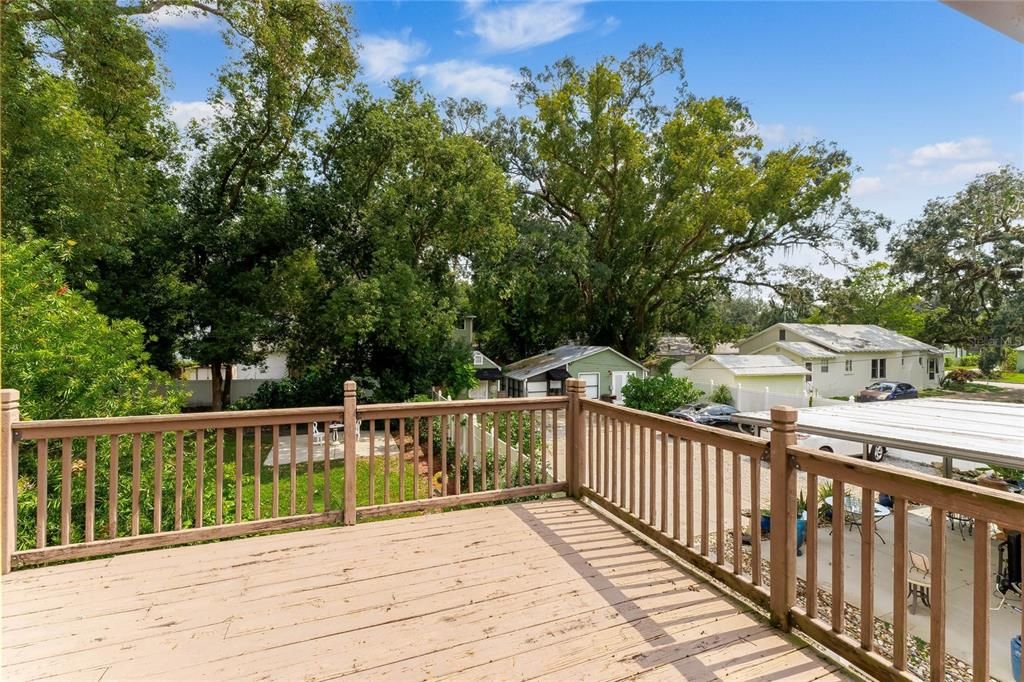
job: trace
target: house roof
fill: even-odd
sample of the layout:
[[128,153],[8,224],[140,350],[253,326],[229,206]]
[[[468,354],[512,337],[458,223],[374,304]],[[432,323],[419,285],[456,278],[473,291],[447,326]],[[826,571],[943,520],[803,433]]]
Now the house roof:
[[834,352],[910,351],[914,350],[941,353],[938,348],[912,338],[876,325],[832,324],[813,324],[779,323],[776,327],[792,331]]
[[642,370],[643,366],[635,361],[607,346],[585,346],[569,344],[558,347],[508,365],[504,369],[504,375],[508,378],[519,380],[524,380],[601,352],[609,350],[621,357],[626,361]]
[[[839,355],[815,343],[790,341],[776,341],[765,348],[776,348],[788,351],[802,358],[815,359],[835,358]],[[761,351],[755,351],[756,354]]]
[[[655,350],[654,355],[666,357],[680,356],[705,353],[702,349],[693,343],[688,336],[663,336],[658,339]],[[720,343],[715,345],[713,353],[718,354],[734,354],[739,352],[738,347],[731,343]]]
[[737,376],[804,375],[808,374],[806,368],[781,355],[708,355],[692,364],[690,369],[695,369],[702,365],[713,361]]
[[1024,351],[1024,345],[1022,345],[1015,348],[1014,349],[1014,350],[1019,351]]

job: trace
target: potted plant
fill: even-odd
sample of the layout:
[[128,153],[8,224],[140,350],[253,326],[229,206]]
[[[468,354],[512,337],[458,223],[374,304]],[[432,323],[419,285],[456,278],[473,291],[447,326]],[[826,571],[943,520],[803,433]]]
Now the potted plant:
[[825,480],[820,483],[818,487],[818,491],[819,507],[817,512],[819,520],[825,522],[831,521],[832,515],[832,507],[826,503],[825,499],[833,496],[833,484],[831,480]]

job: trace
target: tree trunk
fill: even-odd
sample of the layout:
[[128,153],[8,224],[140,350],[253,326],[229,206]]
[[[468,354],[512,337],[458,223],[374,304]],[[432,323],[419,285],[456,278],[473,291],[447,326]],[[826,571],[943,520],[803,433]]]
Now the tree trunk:
[[214,411],[220,411],[223,405],[222,368],[222,364],[218,361],[210,362],[211,380],[211,409]]
[[230,404],[231,400],[230,399],[232,380],[233,371],[232,370],[232,365],[225,365],[225,377],[222,384],[221,403],[222,409],[227,408]]

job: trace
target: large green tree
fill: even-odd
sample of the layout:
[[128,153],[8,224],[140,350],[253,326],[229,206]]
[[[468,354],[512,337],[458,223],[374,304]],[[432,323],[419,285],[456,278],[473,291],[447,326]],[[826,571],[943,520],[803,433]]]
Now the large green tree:
[[[645,354],[659,330],[688,331],[682,327],[694,324],[693,310],[707,305],[732,282],[771,282],[767,257],[777,249],[806,246],[835,257],[844,241],[866,247],[874,247],[874,229],[844,200],[852,169],[848,154],[825,143],[795,144],[767,152],[748,112],[738,100],[716,97],[701,99],[683,92],[682,51],[670,52],[659,46],[640,46],[624,59],[604,58],[588,69],[567,58],[535,75],[526,70],[519,86],[520,103],[534,114],[516,119],[499,118],[487,133],[493,146],[519,187],[520,206],[517,215],[543,249],[558,255],[558,263],[540,277],[523,269],[522,262],[499,265],[497,274],[481,273],[480,281],[492,286],[490,315],[502,315],[501,290],[523,291],[550,278],[566,278],[572,289],[558,300],[532,311],[537,317],[568,320],[580,340],[607,344],[636,357]],[[653,84],[660,78],[675,81],[680,93],[670,106],[658,105]],[[510,335],[522,312],[501,321]],[[544,330],[559,334],[560,323],[551,323]],[[521,339],[508,345],[529,346],[531,339]],[[501,283],[502,274],[514,281]]]
[[909,221],[889,244],[895,272],[909,279],[913,291],[922,296],[929,310],[924,335],[926,340],[936,343],[950,343],[969,347],[992,346],[1002,347],[1006,341],[1020,336],[1024,331],[1012,321],[1021,317],[1014,309],[1020,304],[1024,278],[1024,173],[1014,167],[1004,167],[995,172],[979,176],[953,197],[929,200],[919,218]]
[[909,291],[906,281],[893,275],[888,264],[884,262],[876,262],[865,266],[853,269],[845,276],[836,280],[822,279],[819,274],[812,277],[817,283],[815,309],[804,321],[811,323],[831,324],[875,324],[914,338],[921,337],[925,329],[926,313],[921,298]]
[[371,376],[379,381],[379,398],[402,399],[457,380],[469,359],[467,348],[457,346],[451,335],[464,304],[469,274],[498,260],[512,236],[510,217],[511,192],[502,173],[482,144],[448,124],[435,101],[408,83],[395,83],[392,96],[378,99],[360,88],[314,146],[317,173],[301,196],[294,197],[293,219],[309,228],[305,265],[294,263],[292,316],[289,321],[289,355],[297,369],[333,371],[338,375]]

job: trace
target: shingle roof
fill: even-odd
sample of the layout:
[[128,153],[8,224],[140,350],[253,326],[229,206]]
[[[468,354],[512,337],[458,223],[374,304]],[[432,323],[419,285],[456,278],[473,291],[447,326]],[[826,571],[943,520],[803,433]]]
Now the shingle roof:
[[693,370],[708,361],[714,361],[735,375],[763,376],[768,375],[806,375],[808,372],[806,368],[781,355],[709,355],[690,366]]
[[[513,363],[504,367],[504,375],[508,378],[519,380],[524,380],[553,369],[606,350],[614,350],[607,346],[585,346],[568,344]],[[621,356],[630,362],[643,370],[643,366],[628,358]]]
[[[657,342],[654,354],[658,356],[665,356],[669,357],[696,354],[702,354],[704,351],[693,343],[688,336],[661,336]],[[739,353],[738,348],[735,344],[729,343],[717,343],[714,348],[714,354],[720,354]]]
[[779,341],[767,346],[770,348],[775,347],[783,350],[787,350],[803,358],[814,359],[839,357],[833,352],[814,343],[790,341]]
[[876,325],[832,324],[806,324],[782,323],[781,327],[801,335],[835,352],[859,352],[916,350],[940,353],[938,348],[912,338]]

